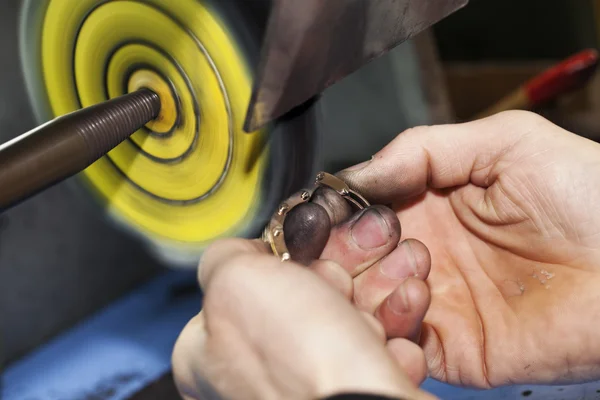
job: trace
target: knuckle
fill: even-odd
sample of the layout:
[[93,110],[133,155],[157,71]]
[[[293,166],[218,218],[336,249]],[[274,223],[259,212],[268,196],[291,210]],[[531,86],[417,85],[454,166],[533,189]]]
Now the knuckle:
[[522,110],[508,110],[496,114],[496,118],[501,121],[509,121],[518,125],[528,127],[532,127],[537,126],[549,123],[546,119],[538,114],[530,111]]
[[530,111],[524,110],[507,110],[505,111],[501,111],[495,115],[502,116],[505,118],[516,119],[521,119],[534,118],[538,115]]
[[205,250],[202,255],[197,272],[198,279],[202,286],[216,271],[221,271],[224,269],[230,269],[225,267],[231,267],[240,261],[236,260],[246,254],[235,251],[239,246],[240,239],[234,238],[228,238],[226,239],[222,239],[212,242]]
[[237,241],[237,239],[229,238],[224,239],[220,239],[213,242],[206,248],[203,258],[210,258],[216,256],[214,255],[222,254],[226,249],[230,249]]
[[399,136],[401,135],[406,136],[415,136],[424,135],[431,131],[433,128],[432,126],[422,125],[418,126],[417,126],[409,128],[402,132]]

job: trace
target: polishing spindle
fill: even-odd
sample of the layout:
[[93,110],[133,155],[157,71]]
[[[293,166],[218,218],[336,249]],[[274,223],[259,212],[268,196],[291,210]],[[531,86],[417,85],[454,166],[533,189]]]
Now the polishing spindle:
[[139,90],[59,117],[0,146],[0,211],[3,211],[55,184],[82,171],[107,153],[143,126],[159,115],[161,105],[159,96],[152,91],[145,89]]

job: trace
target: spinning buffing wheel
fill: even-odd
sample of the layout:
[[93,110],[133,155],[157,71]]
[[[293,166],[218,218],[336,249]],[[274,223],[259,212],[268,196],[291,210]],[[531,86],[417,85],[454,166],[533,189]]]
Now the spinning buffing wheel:
[[[311,177],[315,170],[313,159],[316,130],[311,109],[301,116],[302,121],[291,120],[250,133],[243,132],[242,128],[251,93],[261,37],[261,19],[265,20],[269,1],[257,8],[255,2],[232,1],[170,0],[31,0],[25,2],[21,24],[21,55],[30,96],[40,122],[143,88],[148,88],[160,95],[162,107],[160,116],[84,171],[80,179],[114,219],[142,237],[171,262],[192,265],[206,245],[223,236],[256,236],[278,202]],[[244,8],[244,3],[255,3],[251,13]]]

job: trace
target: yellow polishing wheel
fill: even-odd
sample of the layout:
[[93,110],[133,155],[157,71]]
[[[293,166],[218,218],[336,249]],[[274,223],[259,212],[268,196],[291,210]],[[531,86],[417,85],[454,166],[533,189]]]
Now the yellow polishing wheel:
[[52,118],[143,88],[150,88],[160,96],[162,108],[159,116],[81,174],[85,184],[106,209],[123,224],[156,244],[185,252],[200,250],[218,237],[245,235],[254,223],[264,195],[264,182],[269,165],[268,130],[245,133],[242,128],[253,84],[253,68],[240,45],[213,2],[197,0],[47,0],[29,2],[23,24],[40,26],[21,42],[21,51],[31,63],[31,52],[37,52],[38,69],[26,65],[29,86],[35,103],[48,114],[43,118]]

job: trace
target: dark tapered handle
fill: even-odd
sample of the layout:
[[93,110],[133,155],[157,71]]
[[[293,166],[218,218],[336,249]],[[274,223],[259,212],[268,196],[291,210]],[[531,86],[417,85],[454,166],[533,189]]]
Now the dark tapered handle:
[[107,153],[147,123],[158,116],[161,106],[159,96],[150,90],[143,89],[57,118],[0,146],[0,212],[5,210],[55,184],[80,172]]

